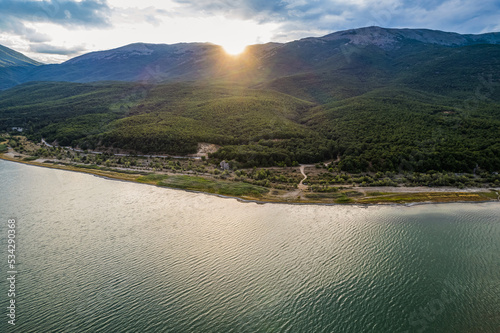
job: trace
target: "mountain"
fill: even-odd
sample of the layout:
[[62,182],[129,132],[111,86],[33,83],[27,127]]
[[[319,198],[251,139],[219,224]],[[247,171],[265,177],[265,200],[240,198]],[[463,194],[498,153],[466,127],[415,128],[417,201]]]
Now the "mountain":
[[201,78],[195,73],[203,72],[202,76],[207,76],[214,66],[213,62],[221,56],[222,51],[220,47],[209,44],[194,43],[190,44],[160,45],[137,43],[106,51],[94,52],[77,57],[61,64],[41,67],[32,73],[31,80],[86,82],[111,80],[122,81],[149,81],[156,82],[168,79],[172,80],[179,79],[187,80]]
[[34,66],[38,66],[42,64],[27,57],[20,53],[1,45],[0,46],[0,67],[4,68],[7,67],[11,67]]
[[0,90],[2,90],[16,85],[30,79],[25,77],[30,70],[36,66],[42,65],[40,63],[27,57],[22,54],[4,46],[0,45]]
[[375,45],[385,49],[391,49],[401,47],[404,43],[409,41],[420,42],[426,44],[431,44],[447,46],[463,46],[477,44],[500,44],[500,33],[490,33],[475,35],[470,34],[466,35],[455,33],[424,29],[390,29],[372,26],[364,28],[347,30],[333,33],[316,39],[322,41],[346,40],[355,45]]
[[432,89],[437,86],[441,88],[449,86],[455,82],[468,83],[461,76],[465,72],[472,77],[488,73],[498,79],[499,68],[500,34],[496,33],[477,35],[461,35],[454,33],[420,29],[387,29],[376,27],[370,27],[338,32],[318,38],[306,38],[281,45],[262,57],[260,66],[268,73],[265,80],[259,83],[258,87],[276,89],[285,93],[298,94],[302,97],[322,102],[334,99],[356,96],[376,88],[383,87],[391,83],[417,85],[422,89],[422,81],[427,82],[430,74],[434,78]]
[[0,131],[15,127],[26,128],[26,134],[37,141],[41,137],[67,145],[105,149],[118,148],[132,152],[185,154],[194,152],[201,141],[222,146],[212,157],[219,159],[233,160],[246,167],[318,162],[341,159],[333,166],[338,170],[352,172],[377,171],[431,171],[472,172],[476,167],[493,172],[500,171],[500,55],[499,34],[466,35],[421,29],[389,29],[370,27],[339,32],[316,38],[307,38],[287,43],[273,43],[249,46],[244,54],[237,57],[227,55],[220,46],[196,43],[168,45],[134,44],[112,50],[86,54],[59,65],[31,66],[22,79],[26,81],[71,81],[80,83],[56,82],[35,82],[22,84],[0,93]]
[[[64,81],[77,82],[112,81],[147,82],[154,83],[170,81],[180,81],[203,80],[221,78],[236,73],[242,68],[248,69],[248,61],[241,58],[237,59],[226,54],[221,46],[208,43],[183,43],[170,45],[137,43],[106,51],[94,52],[80,56],[58,65],[51,65],[39,67],[30,74],[29,81]],[[257,54],[262,49],[268,50],[270,46],[257,46],[253,48]]]
[[[314,75],[316,81],[324,81],[324,85],[332,85],[332,82],[345,81],[346,74],[354,78],[363,76],[376,85],[383,84],[385,79],[391,79],[401,70],[412,66],[417,62],[425,62],[433,58],[453,56],[454,50],[476,45],[500,45],[500,33],[492,33],[477,35],[467,35],[422,29],[388,29],[377,27],[368,27],[337,32],[321,37],[307,38],[287,43],[273,43],[249,46],[244,54],[238,57],[232,57],[225,53],[222,47],[208,43],[153,44],[137,43],[111,50],[94,52],[77,57],[61,64],[38,66],[30,69],[26,75],[16,77],[16,82],[45,81],[91,82],[98,81],[163,82],[203,80],[214,80],[237,83],[245,85],[276,86],[283,86],[283,81],[290,81],[290,76],[295,76],[294,81],[302,85],[309,75]],[[14,63],[13,59],[23,60],[26,64],[35,65],[39,64],[19,54],[13,56],[11,51],[4,61]],[[363,80],[355,80],[351,83],[363,93],[374,86],[367,87]],[[2,76],[0,80],[0,86],[9,86],[9,82]],[[308,98],[330,98],[336,94],[329,96],[308,96]],[[281,80],[274,84],[272,80]]]

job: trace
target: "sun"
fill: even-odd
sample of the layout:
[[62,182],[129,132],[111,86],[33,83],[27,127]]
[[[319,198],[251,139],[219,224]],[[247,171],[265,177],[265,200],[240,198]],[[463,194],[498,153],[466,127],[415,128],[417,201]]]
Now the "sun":
[[245,52],[245,49],[250,45],[266,43],[272,40],[275,33],[279,26],[274,23],[263,23],[251,20],[229,19],[225,17],[218,16],[202,19],[204,29],[196,29],[197,33],[203,32],[204,36],[200,35],[197,39],[203,40],[216,45],[220,45],[228,55],[238,56]]
[[224,43],[222,46],[226,53],[230,54],[228,55],[236,56],[242,54],[245,50],[247,46],[247,44],[239,42],[227,42],[229,43]]

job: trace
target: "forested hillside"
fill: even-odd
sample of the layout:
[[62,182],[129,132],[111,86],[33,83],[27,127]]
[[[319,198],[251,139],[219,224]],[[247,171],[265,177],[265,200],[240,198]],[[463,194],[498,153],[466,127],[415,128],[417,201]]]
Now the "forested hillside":
[[[48,142],[102,150],[117,149],[133,153],[184,154],[195,153],[200,142],[221,146],[211,157],[218,160],[231,160],[243,167],[289,165],[334,161],[330,168],[350,172],[373,171],[429,171],[472,172],[479,169],[494,172],[500,171],[500,41],[497,35],[461,35],[427,30],[387,29],[372,27],[341,32],[318,38],[310,38],[284,44],[270,44],[250,47],[244,56],[230,60],[216,46],[205,44],[181,44],[171,47],[142,44],[81,56],[62,65],[37,69],[38,74],[49,70],[52,80],[66,74],[78,81],[84,67],[89,73],[86,78],[113,77],[114,72],[125,77],[138,78],[139,82],[104,81],[91,83],[47,82],[25,83],[0,93],[0,130],[11,131],[12,127],[21,127],[33,141],[45,138]],[[136,76],[145,68],[154,69],[147,72],[151,80]]]

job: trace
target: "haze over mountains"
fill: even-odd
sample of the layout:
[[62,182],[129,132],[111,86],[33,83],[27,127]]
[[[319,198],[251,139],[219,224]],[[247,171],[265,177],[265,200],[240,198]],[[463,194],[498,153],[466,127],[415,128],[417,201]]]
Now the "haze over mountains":
[[171,45],[138,43],[111,50],[89,53],[56,65],[41,65],[9,49],[1,48],[0,69],[0,94],[0,131],[21,126],[31,138],[38,140],[42,137],[61,144],[104,149],[117,148],[132,152],[185,154],[195,152],[199,142],[215,143],[223,147],[213,156],[220,159],[233,160],[244,166],[268,166],[337,160],[337,167],[344,171],[433,171],[472,172],[477,167],[491,171],[500,171],[500,33],[467,35],[422,29],[391,29],[368,27],[338,32],[317,38],[307,38],[287,43],[273,43],[248,46],[246,52],[236,57],[226,54],[221,46],[205,43],[187,43]]

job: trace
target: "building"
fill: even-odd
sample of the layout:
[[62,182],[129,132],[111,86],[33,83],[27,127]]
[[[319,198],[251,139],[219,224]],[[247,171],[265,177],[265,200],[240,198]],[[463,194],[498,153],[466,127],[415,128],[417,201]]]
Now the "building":
[[225,162],[227,161],[222,161],[220,164],[220,168],[225,171],[228,170],[230,170],[230,166],[229,163]]

